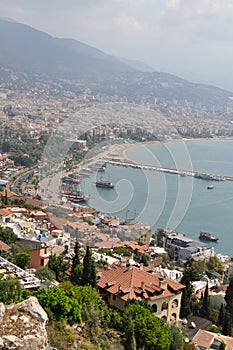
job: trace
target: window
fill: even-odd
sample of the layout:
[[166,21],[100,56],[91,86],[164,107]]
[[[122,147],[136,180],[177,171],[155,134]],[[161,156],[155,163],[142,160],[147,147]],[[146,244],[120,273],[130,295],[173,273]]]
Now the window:
[[176,313],[173,313],[171,316],[170,321],[175,321],[176,319]]
[[161,310],[164,311],[162,310],[167,310],[168,308],[168,303],[166,302],[165,301],[162,305],[162,306]]
[[176,299],[174,300],[173,300],[172,304],[172,308],[174,308],[178,307],[178,300]]
[[44,259],[41,259],[40,262],[40,266],[44,266]]
[[116,300],[116,295],[113,295],[113,300]]
[[155,313],[157,312],[157,306],[158,305],[154,304],[152,306],[152,312]]

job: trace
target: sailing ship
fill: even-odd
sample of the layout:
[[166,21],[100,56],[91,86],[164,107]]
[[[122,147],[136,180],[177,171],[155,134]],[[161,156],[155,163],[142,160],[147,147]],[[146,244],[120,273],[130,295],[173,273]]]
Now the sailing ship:
[[108,179],[107,180],[102,178],[102,177],[101,175],[100,180],[98,180],[95,182],[96,186],[97,187],[111,189],[115,188],[114,187],[113,183]]
[[89,196],[85,196],[80,188],[80,179],[78,182],[76,178],[76,181],[72,182],[74,181],[68,182],[69,183],[63,181],[62,184],[62,195],[69,201],[76,203],[86,202],[89,198]]

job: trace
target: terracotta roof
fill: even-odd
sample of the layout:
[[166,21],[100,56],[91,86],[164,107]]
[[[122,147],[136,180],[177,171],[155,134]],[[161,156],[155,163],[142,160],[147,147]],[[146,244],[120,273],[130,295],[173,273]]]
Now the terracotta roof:
[[2,250],[6,250],[4,251],[9,250],[12,248],[4,242],[0,240],[0,251]]
[[1,196],[5,197],[6,195],[7,197],[8,198],[14,197],[18,197],[20,196],[15,193],[7,189],[6,189],[1,192]]
[[220,335],[200,329],[195,336],[194,335],[193,341],[195,345],[205,349],[209,349],[211,346],[214,340],[216,340],[224,343],[226,346],[225,350],[232,350],[233,348],[233,338],[231,337]]
[[221,292],[226,292],[227,288],[228,288],[229,284],[223,284],[225,285],[215,286],[211,287],[210,290],[212,292],[218,293]]
[[167,282],[167,288],[163,289],[160,285],[160,273],[152,274],[145,271],[142,267],[140,268],[133,266],[128,267],[120,267],[116,269],[112,269],[102,272],[98,281],[98,286],[104,289],[113,294],[120,294],[122,300],[134,299],[139,300],[149,299],[152,300],[158,299],[173,295],[175,291],[181,290],[185,287],[183,285],[175,281],[168,279],[164,279],[163,282]]
[[38,206],[42,207],[45,203],[43,201],[30,197],[23,197],[23,198],[27,204],[30,204],[34,206]]
[[0,211],[0,216],[5,216],[12,215],[12,212],[10,211],[6,208],[1,208]]
[[135,241],[130,241],[132,242],[128,242],[125,244],[126,246],[127,247],[133,250],[133,251],[137,251],[139,253],[146,253],[144,252],[148,251],[148,246],[146,245],[141,245],[139,244]]

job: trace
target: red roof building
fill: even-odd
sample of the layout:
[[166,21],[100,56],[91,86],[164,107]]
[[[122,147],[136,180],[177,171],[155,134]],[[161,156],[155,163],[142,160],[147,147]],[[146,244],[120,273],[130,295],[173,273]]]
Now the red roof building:
[[98,286],[103,297],[110,305],[124,311],[126,301],[132,299],[140,301],[144,301],[150,305],[154,314],[158,317],[168,321],[179,321],[179,316],[182,292],[184,286],[176,281],[169,279],[160,278],[160,274],[156,273],[157,274],[150,273],[145,270],[143,266],[139,268],[134,266],[122,267],[99,272]]
[[218,349],[221,343],[225,343],[225,350],[232,350],[233,348],[233,338],[228,336],[225,336],[199,329],[199,330],[193,339],[193,343],[194,343],[197,349],[207,350],[212,349]]
[[11,249],[11,247],[4,242],[0,240],[0,252],[3,251],[7,251]]

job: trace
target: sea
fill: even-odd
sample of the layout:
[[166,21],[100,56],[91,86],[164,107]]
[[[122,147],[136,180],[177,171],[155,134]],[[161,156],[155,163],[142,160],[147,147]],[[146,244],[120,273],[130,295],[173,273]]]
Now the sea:
[[[84,193],[91,196],[87,205],[102,212],[116,217],[123,221],[139,221],[144,225],[148,225],[154,230],[161,228],[166,228],[183,233],[192,238],[197,240],[201,231],[209,232],[220,239],[217,243],[208,242],[214,247],[216,252],[224,255],[233,256],[233,181],[212,181],[181,175],[152,170],[142,170],[140,165],[153,165],[166,168],[204,172],[210,174],[233,176],[233,140],[204,140],[200,141],[178,141],[153,144],[138,144],[125,149],[124,156],[138,164],[138,169],[125,166],[107,165],[104,173],[95,172],[84,179]],[[114,189],[95,188],[95,180],[102,178],[110,180],[114,185]],[[213,189],[208,189],[208,185],[213,185]]]

